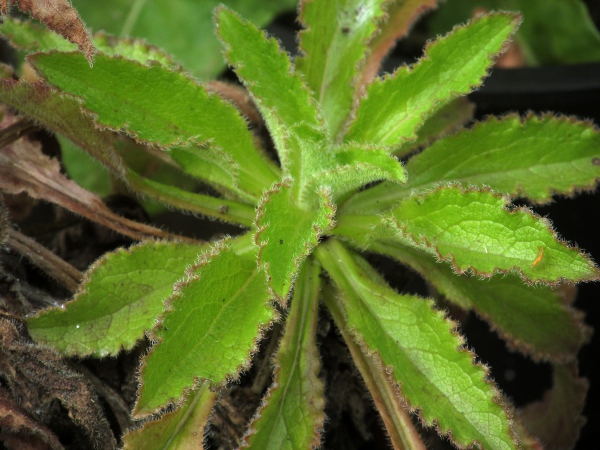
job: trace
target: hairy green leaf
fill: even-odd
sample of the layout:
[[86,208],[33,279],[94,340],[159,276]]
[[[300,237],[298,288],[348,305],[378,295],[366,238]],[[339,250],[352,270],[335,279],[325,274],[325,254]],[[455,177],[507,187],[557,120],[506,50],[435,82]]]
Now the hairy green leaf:
[[341,309],[335,298],[336,293],[331,285],[326,285],[323,294],[323,301],[334,320],[351,354],[352,359],[369,391],[376,407],[386,428],[390,442],[395,449],[418,450],[425,450],[421,439],[402,400],[398,394],[395,384],[374,358],[364,353],[361,347],[354,339],[348,328]]
[[60,307],[43,311],[28,319],[28,326],[31,336],[38,341],[50,345],[68,355],[105,357],[118,354],[121,349],[130,350],[154,325],[163,308],[164,301],[172,295],[174,283],[185,275],[185,269],[192,264],[205,248],[189,244],[148,241],[126,250],[122,249],[107,254],[95,262],[86,273],[85,278],[73,300]]
[[280,301],[285,305],[289,293],[294,279],[299,270],[302,263],[318,243],[320,237],[332,226],[335,209],[331,202],[329,192],[322,190],[318,193],[320,206],[314,210],[305,210],[295,205],[291,195],[290,181],[276,184],[265,194],[258,208],[256,222],[257,232],[255,238],[256,244],[260,247],[259,256],[259,263],[264,265],[270,288]]
[[441,434],[449,433],[450,439],[458,446],[470,446],[477,442],[485,449],[506,449],[517,448],[511,427],[509,414],[497,389],[487,378],[488,372],[485,367],[473,363],[474,355],[464,348],[464,341],[454,330],[455,324],[444,318],[443,313],[432,309],[432,302],[421,298],[398,294],[386,285],[377,273],[363,259],[347,250],[344,245],[333,239],[319,247],[316,254],[340,291],[339,304],[348,328],[367,355],[381,361],[381,370],[388,370],[394,382],[400,384],[400,392],[412,410],[419,409],[419,414],[427,426],[436,424]]
[[600,34],[584,1],[580,0],[478,0],[474,2],[466,2],[462,0],[446,0],[430,22],[431,32],[436,33],[443,33],[450,29],[454,24],[462,22],[472,16],[474,8],[478,8],[519,11],[523,16],[523,24],[514,37],[528,65],[548,65],[596,62],[600,60]]
[[535,360],[562,362],[572,360],[580,348],[588,339],[591,330],[583,324],[582,315],[570,307],[565,291],[568,287],[554,288],[542,286],[528,286],[515,276],[498,276],[486,279],[466,275],[460,276],[455,274],[448,265],[438,263],[425,252],[393,242],[376,242],[369,249],[387,255],[415,269],[449,301],[466,310],[473,310],[490,324],[508,344],[512,348],[529,355]]
[[82,98],[84,107],[95,115],[97,120],[102,126],[118,131],[126,131],[140,141],[166,148],[194,144],[208,143],[219,151],[225,153],[239,165],[239,194],[247,193],[259,199],[262,190],[275,180],[277,171],[257,150],[245,122],[234,107],[216,95],[208,93],[204,88],[182,73],[172,71],[160,65],[146,66],[126,59],[98,54],[91,70],[81,55],[71,53],[33,54],[29,59],[49,82],[70,93]]
[[323,427],[325,418],[323,410],[325,405],[323,382],[318,377],[320,365],[316,341],[321,266],[310,259],[304,263],[296,281],[290,312],[287,317],[285,333],[274,361],[276,368],[274,381],[263,400],[263,404],[249,427],[249,431],[245,439],[245,447],[261,450],[274,448],[283,449],[318,448],[320,443],[320,432]]
[[165,450],[171,448],[182,450],[202,450],[201,444],[204,439],[204,430],[213,406],[217,399],[218,393],[210,390],[208,386],[204,384],[186,398],[184,404],[176,410],[164,414],[157,420],[146,422],[143,427],[126,433],[123,437],[123,450]]
[[437,141],[418,155],[410,159],[406,166],[409,176],[407,184],[403,186],[394,186],[389,183],[384,183],[356,196],[348,207],[355,211],[370,208],[377,200],[376,209],[382,210],[395,204],[415,191],[425,191],[442,182],[458,182],[466,187],[472,185],[485,185],[514,197],[525,197],[536,203],[545,203],[551,201],[553,193],[571,195],[578,191],[594,189],[600,176],[600,133],[591,123],[565,118],[528,116],[524,120],[514,114],[501,119],[491,118],[477,124],[471,129]]
[[378,31],[378,23],[385,15],[384,4],[390,3],[386,0],[344,0],[340,1],[303,1],[299,18],[306,29],[300,33],[300,49],[303,55],[296,60],[297,67],[305,76],[306,82],[315,94],[324,113],[330,138],[335,138],[351,110],[357,85],[360,80],[360,66],[364,64],[369,42]]
[[151,336],[157,342],[146,356],[140,370],[141,383],[138,399],[133,414],[138,417],[151,414],[171,401],[180,403],[183,395],[193,385],[203,380],[217,386],[229,379],[237,378],[241,370],[249,365],[251,355],[255,350],[263,331],[275,318],[275,312],[268,302],[270,298],[263,271],[256,268],[256,249],[250,242],[250,235],[232,241],[228,240],[219,242],[211,252],[202,254],[197,263],[187,270],[188,279],[176,286],[175,294],[167,301],[166,308]]
[[[316,104],[309,89],[299,75],[294,69],[289,57],[279,46],[274,38],[267,39],[264,33],[252,24],[226,8],[219,8],[216,14],[218,25],[218,33],[226,48],[225,55],[252,95],[268,127],[282,163],[285,172],[290,160],[299,157],[288,152],[299,151],[294,148],[286,149],[285,140],[288,130],[293,129],[296,125],[303,124],[305,129],[321,130],[321,122]],[[312,140],[325,142],[324,131]]]
[[374,148],[369,148],[363,145],[358,147],[350,146],[344,146],[337,148],[331,166],[319,171],[315,171],[306,182],[306,186],[325,186],[331,190],[333,197],[337,200],[345,194],[350,193],[371,182],[384,179],[402,183],[406,181],[406,174],[401,164],[396,158],[392,157],[386,149]]
[[114,151],[115,143],[115,137],[113,133],[99,130],[95,127],[92,121],[81,112],[79,103],[73,98],[61,95],[54,89],[42,82],[30,83],[23,81],[17,81],[11,78],[1,78],[0,83],[0,101],[24,113],[46,127],[53,130],[60,132],[100,161],[114,173],[122,176],[125,172],[124,164],[121,157]]
[[[13,46],[31,52],[48,52],[54,50],[65,52],[70,52],[76,49],[76,45],[71,43],[56,33],[29,21],[22,21],[8,17],[0,25],[0,33],[9,39]],[[159,49],[143,41],[129,38],[120,38],[102,33],[98,33],[91,38],[96,49],[108,55],[119,55],[146,64],[150,62],[158,62],[168,67],[174,68],[175,66],[170,56]]]
[[261,0],[178,0],[174,2],[159,0],[104,0],[100,9],[96,2],[85,0],[72,0],[73,4],[90,27],[96,30],[104,30],[117,36],[133,36],[146,39],[169,52],[174,58],[202,80],[214,79],[225,67],[219,43],[214,34],[213,10],[221,3],[229,6],[260,26],[268,24],[276,14],[295,8],[297,0],[283,0],[272,2]]
[[346,141],[355,141],[396,147],[408,141],[416,139],[417,130],[432,113],[446,103],[460,96],[468,93],[480,85],[495,56],[501,51],[506,41],[519,23],[519,17],[512,14],[504,13],[479,17],[465,26],[455,28],[452,33],[428,45],[425,57],[412,67],[402,67],[391,76],[377,80],[368,86],[366,95],[359,105],[356,118],[345,137]]
[[598,279],[598,269],[587,256],[558,239],[548,222],[524,209],[508,210],[509,199],[486,190],[467,190],[457,187],[443,187],[426,194],[413,196],[402,201],[393,211],[387,222],[392,228],[396,236],[403,241],[435,253],[441,259],[451,262],[456,271],[460,273],[471,270],[479,275],[490,275],[498,272],[517,271],[526,281],[556,283],[564,279],[586,281]]

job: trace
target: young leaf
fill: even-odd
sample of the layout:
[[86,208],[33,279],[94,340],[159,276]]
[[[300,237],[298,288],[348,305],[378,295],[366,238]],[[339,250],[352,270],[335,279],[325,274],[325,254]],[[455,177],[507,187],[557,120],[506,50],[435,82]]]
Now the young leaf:
[[256,248],[250,244],[250,235],[234,241],[226,240],[217,244],[211,252],[202,254],[197,263],[187,270],[188,280],[176,285],[176,292],[167,302],[165,312],[151,335],[156,343],[145,357],[140,372],[141,384],[133,415],[137,417],[145,417],[170,402],[181,403],[182,396],[194,385],[206,380],[213,385],[218,385],[229,379],[237,378],[240,371],[247,366],[264,329],[275,319],[276,313],[268,303],[270,298],[263,271],[258,269],[256,263]]
[[285,305],[293,280],[298,272],[303,261],[318,243],[320,237],[332,226],[335,210],[328,192],[324,190],[318,191],[319,201],[319,208],[313,211],[300,208],[293,202],[289,180],[277,184],[265,194],[257,211],[256,226],[258,230],[255,236],[256,245],[260,247],[259,256],[259,263],[265,266],[269,287],[277,298]]
[[204,384],[186,398],[184,404],[179,408],[163,415],[158,420],[147,422],[139,429],[126,433],[123,437],[123,450],[163,450],[171,448],[176,448],[182,450],[203,450],[202,443],[204,439],[204,430],[213,406],[217,399],[218,393],[210,390],[208,386]]
[[419,414],[426,425],[436,425],[440,434],[447,435],[457,447],[468,447],[477,443],[485,449],[506,449],[517,448],[508,413],[499,392],[487,378],[488,372],[485,367],[473,363],[474,355],[464,348],[464,341],[454,330],[455,324],[444,318],[443,313],[432,309],[432,302],[416,297],[398,294],[386,285],[377,273],[363,259],[347,250],[344,245],[333,239],[317,248],[316,254],[341,294],[338,301],[348,330],[366,354],[381,362],[381,370],[387,370],[394,382],[400,384],[400,392],[412,410],[419,409]]
[[517,271],[525,280],[535,282],[557,283],[565,279],[572,281],[586,281],[598,279],[599,272],[594,263],[583,253],[558,240],[555,233],[547,221],[524,209],[508,210],[509,199],[485,190],[467,190],[457,187],[443,187],[426,194],[410,197],[402,201],[393,211],[387,222],[395,231],[395,235],[403,241],[437,254],[440,259],[451,262],[455,270],[460,273],[471,270],[480,275],[488,276],[498,272]]
[[363,145],[342,145],[330,148],[318,139],[318,133],[311,128],[300,124],[289,131],[285,139],[286,153],[290,155],[287,168],[284,166],[284,172],[289,173],[294,181],[292,185],[292,195],[299,205],[304,205],[308,208],[313,207],[318,203],[314,195],[322,186],[330,190],[333,200],[338,201],[346,194],[374,181],[385,179],[395,182],[404,182],[406,178],[404,170],[400,162],[385,149]]
[[408,141],[416,139],[416,132],[430,114],[446,103],[460,96],[468,93],[480,85],[493,61],[494,56],[501,51],[505,42],[521,21],[518,17],[507,12],[479,17],[466,26],[454,28],[453,32],[429,45],[426,49],[426,56],[411,68],[403,67],[396,71],[394,75],[381,80],[377,80],[370,85],[356,112],[356,118],[345,137],[346,141],[355,141],[396,147]]
[[336,149],[332,164],[320,171],[315,171],[305,183],[308,186],[325,186],[331,190],[334,199],[337,200],[345,194],[352,192],[369,183],[380,180],[390,180],[395,183],[404,183],[406,179],[406,174],[400,162],[385,149],[362,146],[357,147],[350,145],[345,145]]
[[67,0],[46,0],[42,1],[20,0],[0,0],[1,12],[3,16],[7,15],[13,4],[16,4],[19,9],[24,12],[39,20],[47,26],[78,46],[91,66],[93,63],[94,48],[84,24],[81,20],[76,11]]
[[[515,114],[500,119],[491,118],[477,124],[471,129],[437,141],[407,163],[406,168],[410,175],[406,186],[398,187],[387,183],[375,187],[368,197],[378,200],[377,208],[389,207],[415,191],[425,191],[442,182],[458,182],[466,187],[470,185],[486,185],[513,198],[525,197],[536,203],[548,203],[554,194],[572,195],[580,190],[593,190],[600,176],[600,132],[590,123],[567,118],[527,116],[524,120]],[[359,199],[360,193],[352,204],[355,209],[365,202],[367,197]]]
[[360,77],[359,69],[363,65],[369,42],[378,31],[378,23],[385,15],[384,4],[390,3],[386,0],[376,0],[368,2],[361,0],[321,1],[311,1],[305,0],[301,2],[300,20],[306,29],[299,33],[302,56],[296,59],[297,68],[305,75],[306,82],[315,94],[326,118],[329,138],[334,139],[350,112],[355,95],[357,82]]
[[284,171],[288,164],[287,160],[297,158],[294,154],[287,154],[284,141],[288,131],[302,123],[305,129],[319,130],[319,136],[312,140],[325,142],[318,110],[310,91],[298,73],[295,72],[289,57],[279,46],[274,38],[267,39],[264,33],[249,22],[241,18],[235,13],[222,7],[217,9],[216,18],[218,25],[218,33],[226,48],[225,55],[250,92],[266,123],[279,155]]
[[520,279],[511,275],[481,279],[474,276],[457,276],[448,265],[438,263],[423,251],[393,242],[375,242],[369,250],[387,255],[415,269],[449,301],[466,310],[473,310],[487,321],[507,343],[511,348],[526,354],[536,360],[562,362],[573,360],[579,349],[589,338],[590,330],[584,324],[580,313],[574,311],[563,297],[562,288],[553,288],[542,286],[528,286]]
[[[66,53],[32,54],[29,59],[48,81],[65,91],[82,98],[84,107],[95,115],[99,124],[115,131],[126,131],[140,141],[167,149],[176,146],[207,143],[228,155],[239,164],[239,184],[242,189],[259,199],[263,189],[275,181],[277,170],[263,158],[254,145],[253,138],[244,121],[235,108],[216,95],[207,93],[205,89],[182,73],[171,71],[161,65],[145,66],[135,61],[98,54],[93,69],[89,68],[78,54]],[[136,89],[132,86],[144,86],[144,89]]]
[[206,247],[181,243],[146,241],[127,250],[120,249],[113,253],[108,253],[94,263],[89,269],[73,300],[58,308],[43,311],[28,319],[28,326],[31,336],[38,341],[50,345],[67,355],[104,357],[110,355],[116,356],[121,349],[128,350],[150,330],[163,310],[163,303],[173,293],[173,284],[185,275],[185,270]]
[[310,259],[304,263],[296,281],[290,312],[287,317],[285,332],[274,362],[276,366],[274,381],[263,400],[263,404],[250,425],[243,447],[256,449],[285,448],[295,449],[320,447],[320,436],[324,423],[324,386],[318,376],[320,365],[316,340],[321,266]]

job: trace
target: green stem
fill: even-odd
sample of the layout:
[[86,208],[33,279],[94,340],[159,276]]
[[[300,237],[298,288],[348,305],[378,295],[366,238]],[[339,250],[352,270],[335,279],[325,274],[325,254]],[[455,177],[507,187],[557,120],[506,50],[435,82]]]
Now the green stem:
[[131,6],[130,10],[121,30],[120,35],[121,37],[125,37],[129,36],[138,19],[140,13],[148,0],[135,0],[134,4]]
[[172,186],[168,186],[143,177],[129,169],[127,176],[127,180],[133,189],[156,200],[166,203],[176,208],[202,214],[222,220],[236,225],[240,225],[244,227],[252,227],[254,222],[255,214],[254,208],[248,205],[229,200],[217,198],[202,194],[188,192]]

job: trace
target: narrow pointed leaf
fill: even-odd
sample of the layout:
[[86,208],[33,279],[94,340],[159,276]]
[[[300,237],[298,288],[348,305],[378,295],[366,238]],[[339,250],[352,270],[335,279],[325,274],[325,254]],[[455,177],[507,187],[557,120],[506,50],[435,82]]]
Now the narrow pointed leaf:
[[346,140],[383,145],[396,146],[415,139],[417,131],[429,115],[446,103],[462,95],[467,94],[480,85],[495,57],[502,49],[506,41],[519,23],[519,17],[512,14],[503,13],[479,17],[467,25],[455,28],[453,32],[429,45],[426,49],[426,56],[412,67],[402,67],[391,76],[373,82],[369,87],[357,110],[357,115],[346,136]]
[[290,183],[285,181],[281,184],[277,184],[265,194],[258,208],[256,223],[257,231],[255,238],[256,244],[260,247],[259,256],[259,261],[265,268],[270,288],[280,301],[285,305],[293,280],[298,272],[303,261],[311,252],[318,242],[320,237],[332,226],[335,209],[327,192],[323,191],[318,193],[320,205],[316,210],[305,210],[295,205],[292,200]]
[[235,13],[221,6],[217,11],[218,33],[226,48],[225,55],[250,92],[268,127],[277,149],[284,169],[287,165],[286,158],[295,156],[286,154],[284,140],[287,130],[301,123],[316,130],[322,128],[316,104],[309,89],[294,68],[289,57],[279,46],[275,39],[266,37],[264,33],[249,22],[241,18]]
[[[8,38],[13,46],[29,52],[48,52],[54,50],[65,52],[70,52],[76,49],[76,46],[57,34],[48,29],[29,21],[22,21],[8,17],[0,25],[0,32],[4,37]],[[109,55],[120,55],[139,62],[145,64],[151,61],[161,63],[167,67],[176,68],[170,56],[159,49],[141,40],[126,38],[120,38],[102,33],[98,33],[92,37],[92,41],[97,50]]]
[[406,166],[410,174],[408,183],[403,187],[394,189],[395,201],[415,190],[427,190],[439,182],[456,181],[466,186],[483,184],[512,197],[525,197],[536,203],[550,202],[553,194],[571,195],[582,190],[593,190],[600,176],[600,133],[590,122],[581,122],[570,118],[542,117],[530,116],[524,119],[511,115],[501,119],[491,118],[469,130],[438,141],[418,155],[412,158]]
[[57,91],[43,82],[29,83],[25,81],[17,81],[11,78],[1,78],[0,83],[0,101],[24,113],[46,127],[53,130],[60,132],[101,162],[115,174],[122,176],[125,171],[123,159],[114,150],[116,143],[115,134],[105,131],[98,130],[90,119],[81,112],[79,103],[74,99],[70,97],[59,95]]
[[264,398],[262,405],[249,427],[243,447],[260,450],[273,448],[284,449],[318,448],[325,417],[323,410],[325,405],[323,382],[319,378],[320,362],[316,343],[320,279],[321,266],[310,259],[304,263],[296,281],[290,312],[287,317],[285,333],[274,361],[276,368],[274,381]]
[[393,211],[389,223],[400,239],[436,254],[439,258],[450,262],[458,273],[471,270],[480,275],[491,275],[497,272],[517,271],[526,281],[556,283],[565,279],[573,281],[586,281],[598,279],[598,269],[588,257],[578,250],[559,240],[547,221],[525,209],[507,210],[509,202],[507,198],[486,190],[466,190],[456,187],[443,187],[423,195],[418,195],[405,199]]
[[58,308],[43,311],[28,319],[29,332],[36,341],[50,345],[67,355],[90,356],[101,357],[118,354],[122,349],[129,350],[154,326],[156,320],[163,310],[163,303],[173,293],[173,284],[184,276],[186,268],[191,265],[205,248],[189,244],[148,241],[126,250],[122,249],[107,254],[94,263],[86,273],[84,279],[73,300]]
[[378,23],[385,14],[384,6],[389,0],[344,0],[340,1],[302,1],[300,19],[305,28],[300,34],[300,49],[303,55],[296,60],[297,67],[305,76],[306,82],[315,94],[326,118],[329,137],[335,138],[351,110],[360,76],[359,68],[364,64],[369,42],[378,31]]
[[174,411],[165,414],[155,421],[146,422],[142,428],[126,433],[123,437],[123,450],[164,450],[172,448],[182,450],[203,450],[204,429],[212,409],[218,397],[218,392],[211,391],[206,384],[201,386],[187,398],[182,406]]
[[387,14],[388,18],[383,22],[379,24],[379,33],[369,44],[369,50],[367,60],[362,69],[362,73],[361,88],[369,84],[378,73],[381,68],[382,61],[393,48],[397,41],[406,36],[416,21],[424,14],[430,10],[436,8],[439,0],[396,0],[388,3],[387,8]]
[[520,278],[510,275],[483,279],[473,276],[457,276],[448,265],[438,263],[429,255],[422,251],[393,242],[372,244],[370,250],[387,255],[415,269],[448,300],[461,308],[474,311],[494,328],[511,348],[531,356],[535,360],[562,362],[573,360],[579,349],[589,339],[590,329],[584,325],[581,314],[571,308],[562,291],[565,287],[559,289],[542,286],[527,286]]
[[398,395],[395,384],[380,366],[375,359],[365,354],[360,346],[349,331],[341,309],[335,298],[335,292],[332,286],[328,286],[323,295],[323,300],[327,309],[332,316],[352,356],[352,359],[371,395],[374,403],[386,428],[389,439],[394,449],[417,450],[425,450],[425,447],[402,400]]
[[165,312],[152,333],[152,338],[157,342],[144,359],[140,372],[141,383],[137,402],[134,409],[134,416],[141,417],[151,414],[171,401],[179,404],[185,392],[201,381],[207,381],[213,385],[218,385],[229,379],[237,378],[241,370],[249,365],[251,354],[255,351],[263,330],[275,319],[275,312],[268,303],[270,298],[263,271],[256,269],[256,250],[247,238],[222,241],[209,253],[202,254],[197,263],[187,270],[188,280],[177,285],[175,294],[168,300]]
[[517,445],[511,429],[510,418],[499,392],[487,378],[489,373],[485,367],[473,363],[474,355],[464,347],[464,341],[454,330],[455,324],[445,318],[442,312],[433,310],[431,301],[409,295],[400,295],[393,291],[363,259],[347,250],[343,245],[333,239],[317,248],[317,256],[333,280],[341,295],[338,301],[350,331],[365,353],[380,361],[382,366],[380,370],[388,370],[393,381],[400,385],[400,392],[412,410],[418,409],[423,422],[430,426],[436,424],[440,434],[447,434],[452,442],[459,447],[467,447],[477,443],[485,449],[516,449]]
[[[276,171],[262,157],[254,145],[253,138],[244,121],[235,108],[215,94],[210,94],[200,85],[182,73],[172,71],[160,65],[146,66],[132,60],[98,54],[93,69],[89,68],[81,55],[70,53],[33,54],[29,59],[50,83],[69,93],[82,98],[82,105],[94,115],[101,126],[118,131],[126,131],[140,141],[165,148],[182,145],[207,143],[230,156],[240,166],[239,181],[241,187],[258,198],[265,186],[269,186],[276,178]],[[139,86],[145,89],[135,89]]]
[[95,51],[88,32],[76,9],[74,9],[68,0],[49,0],[41,1],[19,0],[0,0],[1,10],[2,15],[8,15],[11,6],[14,4],[23,12],[38,20],[48,27],[61,35],[66,39],[76,44],[87,60],[91,67],[93,63],[93,58]]

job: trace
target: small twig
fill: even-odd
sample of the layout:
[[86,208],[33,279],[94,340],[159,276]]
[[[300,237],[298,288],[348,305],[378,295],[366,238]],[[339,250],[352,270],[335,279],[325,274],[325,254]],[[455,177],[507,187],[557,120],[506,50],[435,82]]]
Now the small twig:
[[91,383],[99,395],[104,398],[112,410],[122,432],[124,433],[129,430],[134,426],[134,422],[131,418],[130,409],[124,399],[112,388],[103,381],[90,370],[86,367],[82,365],[78,365],[76,370],[83,374]]
[[9,227],[8,230],[8,238],[6,244],[13,250],[30,260],[34,265],[38,267],[58,282],[70,292],[75,292],[82,278],[82,273],[74,267],[34,240]]
[[4,148],[28,133],[37,129],[37,126],[32,122],[27,119],[20,119],[11,125],[5,128],[0,131],[0,149]]

